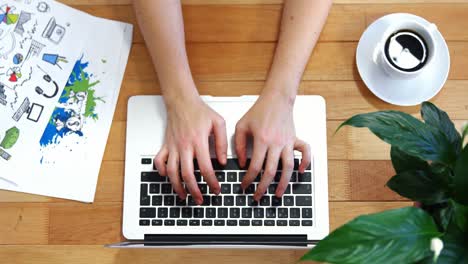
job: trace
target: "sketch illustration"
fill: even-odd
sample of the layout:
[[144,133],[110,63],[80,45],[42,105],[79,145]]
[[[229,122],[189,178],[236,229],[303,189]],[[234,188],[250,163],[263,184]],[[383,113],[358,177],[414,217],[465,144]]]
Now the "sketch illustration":
[[6,5],[2,5],[0,8],[0,24],[3,23],[7,24],[8,25],[15,24],[17,21],[19,16],[17,15],[19,14],[14,14],[15,8],[16,7]]
[[49,12],[50,10],[50,9],[49,5],[45,2],[42,1],[38,3],[37,7],[37,11],[38,11],[42,13]]
[[60,56],[57,54],[43,54],[42,60],[60,68],[61,69],[62,69],[60,65],[59,64],[60,62],[67,63],[69,63],[68,62],[65,57],[61,56]]
[[53,43],[58,45],[64,36],[66,31],[64,27],[56,23],[55,19],[53,16],[49,21],[42,34],[42,37],[48,39]]
[[54,110],[51,116],[44,132],[40,140],[40,146],[45,147],[51,144],[59,144],[61,139],[69,135],[77,135],[82,138],[84,134],[83,127],[88,120],[98,120],[98,115],[95,109],[98,102],[105,103],[101,97],[97,97],[95,87],[100,81],[93,81],[93,75],[87,72],[88,62],[82,62],[82,58],[76,62],[68,81],[58,101],[58,105]]
[[7,102],[7,97],[5,93],[6,91],[5,92],[5,87],[4,85],[0,83],[0,104],[1,104],[5,106],[6,106]]
[[11,82],[17,82],[22,76],[20,67],[13,67],[9,69],[8,70],[6,73],[9,77],[9,79],[7,79]]
[[14,32],[20,35],[21,36],[23,36],[25,30],[24,29],[24,24],[31,20],[31,13],[26,12],[22,11],[21,12],[19,16],[18,22],[17,22],[15,27]]
[[23,101],[22,103],[15,113],[12,118],[17,122],[21,119],[24,114],[26,113],[28,114],[27,119],[34,122],[37,122],[42,114],[43,108],[44,108],[41,104],[33,103],[32,106],[28,97],[26,97]]
[[23,55],[20,53],[18,53],[14,55],[13,59],[13,63],[17,65],[22,63],[23,59],[24,59]]
[[10,149],[15,145],[18,140],[20,134],[20,130],[16,127],[12,127],[6,131],[4,136],[0,144],[0,157],[1,157],[7,161],[11,159],[11,156],[6,150]]
[[35,90],[37,94],[42,95],[46,98],[53,98],[58,94],[59,88],[58,84],[53,80],[52,79],[49,74],[46,73],[43,69],[38,66],[39,69],[45,73],[45,74],[43,77],[44,80],[48,83],[54,84],[53,85],[53,92],[48,94],[44,93],[44,91],[40,86],[36,86]]
[[0,105],[4,105],[5,107],[9,102],[12,107],[12,109],[14,109],[13,106],[16,102],[18,96],[15,90],[8,86],[3,83],[0,82]]
[[25,59],[23,60],[25,61],[32,57],[39,56],[40,53],[45,46],[45,45],[33,39],[31,42],[31,44],[28,52]]

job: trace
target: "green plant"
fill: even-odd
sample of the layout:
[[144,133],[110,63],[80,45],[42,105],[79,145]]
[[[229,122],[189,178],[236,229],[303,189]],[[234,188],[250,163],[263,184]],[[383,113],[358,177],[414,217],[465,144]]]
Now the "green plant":
[[[458,133],[448,115],[429,102],[423,102],[421,110],[423,122],[406,113],[395,111],[382,111],[356,115],[344,122],[337,131],[343,126],[366,127],[379,138],[391,145],[390,155],[396,174],[387,183],[388,187],[402,196],[418,202],[422,208],[409,207],[385,211],[380,213],[360,216],[338,228],[317,244],[317,246],[304,255],[301,260],[312,260],[333,263],[422,263],[468,263],[468,145],[463,147],[464,138],[468,135],[468,124],[462,131],[462,136]],[[432,248],[439,246],[443,244],[442,251]]]

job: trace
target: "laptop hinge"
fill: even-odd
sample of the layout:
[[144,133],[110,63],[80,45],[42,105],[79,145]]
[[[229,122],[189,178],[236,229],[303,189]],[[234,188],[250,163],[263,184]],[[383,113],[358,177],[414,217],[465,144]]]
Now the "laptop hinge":
[[314,241],[308,241],[306,235],[189,235],[191,234],[175,235],[147,234],[144,240],[146,245],[206,245],[210,244],[217,245],[262,245],[295,246],[308,246],[306,245],[316,242]]

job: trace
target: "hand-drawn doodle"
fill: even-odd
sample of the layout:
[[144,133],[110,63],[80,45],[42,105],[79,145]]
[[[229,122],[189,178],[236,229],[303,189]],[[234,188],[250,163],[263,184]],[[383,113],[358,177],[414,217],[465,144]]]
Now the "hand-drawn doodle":
[[25,0],[24,3],[29,5],[30,3],[31,5],[32,0]]
[[0,35],[0,58],[2,58],[7,59],[8,55],[15,49],[16,45],[16,39],[14,33],[9,31],[5,31],[1,34]]
[[36,86],[35,90],[39,95],[43,95],[46,98],[53,98],[58,94],[59,88],[57,83],[53,80],[51,78],[49,75],[44,75],[43,78],[45,80],[49,83],[52,82],[54,85],[54,92],[51,94],[45,94],[42,88],[38,86]]
[[28,60],[30,57],[34,56],[38,56],[42,50],[45,46],[44,44],[40,43],[33,39],[31,42],[31,45],[29,50],[24,61]]
[[18,14],[14,14],[15,7],[9,6],[5,4],[0,7],[0,25],[3,23],[7,24],[5,25],[10,25],[15,24],[18,20]]
[[45,38],[49,39],[52,43],[57,44],[59,44],[64,36],[66,32],[65,28],[61,25],[57,24],[54,17],[52,17],[49,21],[47,25],[42,34],[42,37]]
[[15,27],[14,32],[20,35],[21,36],[23,36],[24,30],[24,29],[23,25],[28,22],[31,18],[31,13],[25,12],[26,11],[21,11],[18,21]]
[[27,36],[23,38],[23,39],[19,41],[19,45],[21,49],[23,49],[25,42],[31,40],[36,31],[38,24],[37,20],[36,20],[31,29],[26,32],[27,34]]
[[42,13],[49,12],[50,10],[50,9],[49,5],[45,2],[39,2],[37,6],[37,10]]
[[57,63],[61,62],[68,63],[68,62],[65,57],[61,56],[60,56],[57,54],[49,54],[45,53],[47,54],[43,54],[42,60],[58,67],[61,69],[62,69],[61,66]]
[[14,55],[13,59],[13,63],[17,65],[21,63],[22,62],[24,58],[22,54],[18,53]]
[[11,67],[6,73],[9,78],[8,80],[11,82],[16,82],[22,77],[21,70],[19,67]]
[[0,157],[7,161],[11,159],[12,156],[7,152],[6,153],[5,149],[11,149],[17,142],[20,134],[20,130],[16,127],[12,127],[5,132],[5,136],[0,144]]
[[41,105],[36,103],[32,103],[32,106],[31,104],[28,97],[26,97],[23,101],[22,103],[15,113],[12,118],[13,118],[17,123],[21,118],[26,112],[28,114],[27,119],[34,122],[38,122],[39,119],[42,114],[43,110],[44,107]]
[[7,103],[7,97],[5,93],[6,91],[5,92],[5,87],[1,82],[0,85],[0,104],[4,105],[5,107]]

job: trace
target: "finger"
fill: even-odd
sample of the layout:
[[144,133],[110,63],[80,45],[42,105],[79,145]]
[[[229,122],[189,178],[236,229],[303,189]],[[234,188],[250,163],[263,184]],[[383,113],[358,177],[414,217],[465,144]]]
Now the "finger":
[[167,162],[169,154],[169,152],[166,146],[164,145],[155,157],[154,160],[154,164],[156,168],[161,176],[167,176],[166,162]]
[[300,173],[304,173],[305,169],[311,164],[311,150],[309,144],[306,143],[306,142],[299,139],[296,139],[296,141],[294,145],[294,149],[299,151],[302,153],[302,157],[301,162],[299,166],[299,171]]
[[215,145],[216,153],[218,161],[222,164],[226,164],[227,160],[227,147],[228,147],[226,131],[226,127],[224,119],[221,116],[220,118],[215,120],[213,123],[213,131],[215,138]]
[[204,202],[203,201],[202,195],[199,189],[194,175],[193,158],[193,154],[189,151],[184,151],[180,157],[181,161],[182,179],[183,177],[185,183],[195,202],[200,205]]
[[281,154],[282,164],[282,173],[280,181],[276,190],[275,194],[277,197],[281,197],[284,193],[286,189],[287,188],[294,169],[294,153],[292,148],[285,147],[287,148],[284,148]]
[[262,143],[258,140],[254,140],[254,146],[251,160],[250,165],[243,179],[241,186],[244,190],[251,184],[253,180],[257,177],[261,170],[264,162],[267,149],[266,145]]
[[177,152],[173,151],[169,153],[168,158],[167,170],[167,174],[172,185],[174,190],[183,201],[186,197],[186,193],[181,181],[179,170],[179,156]]
[[276,173],[280,156],[281,152],[281,148],[270,148],[268,151],[266,163],[264,171],[259,184],[254,195],[254,200],[258,201],[264,194],[271,183]]
[[210,157],[209,148],[209,144],[208,140],[198,146],[197,146],[196,150],[195,150],[200,171],[203,177],[209,186],[211,191],[216,194],[220,194],[220,186],[213,169]]
[[235,136],[235,145],[236,153],[239,163],[240,167],[243,168],[245,167],[247,158],[246,159],[247,145],[247,131],[243,126],[238,123],[236,127]]

